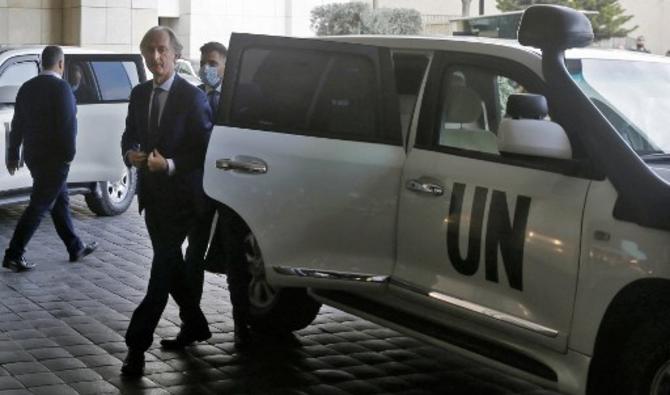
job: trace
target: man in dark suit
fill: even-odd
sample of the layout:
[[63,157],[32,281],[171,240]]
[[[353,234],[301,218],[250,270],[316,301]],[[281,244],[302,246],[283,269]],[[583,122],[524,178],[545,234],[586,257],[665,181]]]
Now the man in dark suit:
[[211,337],[207,321],[199,306],[199,298],[195,290],[194,279],[201,268],[182,257],[181,245],[195,227],[197,218],[206,210],[206,197],[202,187],[203,165],[211,128],[211,111],[204,93],[175,74],[175,64],[181,53],[182,47],[173,31],[166,27],[156,26],[146,33],[140,44],[140,49],[154,80],[138,85],[131,93],[125,131],[122,138],[122,151],[125,159],[138,169],[139,183],[138,195],[140,211],[144,210],[146,223],[154,252],[147,294],[133,314],[126,333],[127,355],[121,372],[129,377],[143,374],[145,352],[153,342],[153,334],[168,299],[171,294],[179,306],[182,325],[178,338],[184,344],[205,340]]
[[69,200],[66,182],[71,162],[74,158],[75,154],[77,128],[75,99],[68,83],[62,80],[64,65],[64,55],[62,49],[56,46],[47,46],[42,53],[42,73],[23,84],[18,92],[7,151],[7,169],[12,176],[19,166],[21,144],[23,145],[24,159],[33,179],[33,187],[29,204],[20,218],[3,260],[3,267],[18,271],[32,270],[35,266],[24,259],[25,248],[46,213],[50,211],[57,233],[66,246],[71,263],[77,261],[95,250],[98,243],[84,244],[75,233],[69,211]]
[[[251,278],[244,255],[239,247],[243,242],[238,235],[231,232],[236,218],[226,211],[222,211],[216,216],[216,202],[209,198],[209,207],[205,216],[199,218],[197,228],[189,237],[189,245],[186,252],[186,259],[204,263],[206,252],[208,260],[217,261],[217,265],[225,262],[225,267],[231,303],[233,307],[234,333],[234,342],[237,349],[242,349],[250,345],[251,339],[248,323],[249,307],[249,283]],[[199,74],[203,83],[199,87],[207,94],[207,98],[215,120],[219,104],[227,51],[226,47],[218,42],[208,42],[201,47],[200,68]],[[185,347],[176,339],[172,341],[163,341],[164,346],[175,349]],[[196,284],[198,295],[202,295],[203,275]],[[208,248],[213,220],[216,228]],[[224,245],[232,247],[226,249]],[[226,257],[230,258],[226,263]]]

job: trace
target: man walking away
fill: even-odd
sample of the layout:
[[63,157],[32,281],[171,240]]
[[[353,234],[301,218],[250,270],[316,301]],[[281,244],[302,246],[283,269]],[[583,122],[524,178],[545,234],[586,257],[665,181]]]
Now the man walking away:
[[47,211],[50,211],[57,233],[66,246],[70,262],[74,262],[93,252],[97,247],[97,243],[84,244],[75,233],[69,211],[69,200],[66,182],[70,165],[75,155],[77,129],[75,100],[69,84],[62,80],[64,65],[64,54],[59,46],[47,46],[42,53],[42,73],[23,84],[17,95],[12,127],[9,137],[7,169],[12,176],[19,167],[20,148],[23,144],[25,162],[33,179],[33,186],[29,204],[23,213],[17,225],[3,260],[3,267],[19,272],[33,269],[35,265],[27,262],[24,257],[26,247]]

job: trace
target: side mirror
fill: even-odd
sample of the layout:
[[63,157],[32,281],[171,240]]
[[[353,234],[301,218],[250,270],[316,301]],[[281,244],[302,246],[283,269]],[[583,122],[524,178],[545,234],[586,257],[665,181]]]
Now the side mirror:
[[13,105],[16,101],[16,97],[18,93],[20,86],[8,85],[6,86],[0,86],[0,104],[9,104]]
[[586,47],[595,39],[591,23],[583,13],[567,7],[552,5],[533,5],[526,9],[522,16],[518,32],[518,41],[523,45],[539,48],[543,50],[548,49],[561,51],[571,48]]
[[539,157],[562,159],[572,159],[572,154],[571,145],[566,133],[560,125],[554,122],[546,120],[526,119],[513,119],[508,118],[503,119],[498,129],[498,148],[501,153],[508,153]]

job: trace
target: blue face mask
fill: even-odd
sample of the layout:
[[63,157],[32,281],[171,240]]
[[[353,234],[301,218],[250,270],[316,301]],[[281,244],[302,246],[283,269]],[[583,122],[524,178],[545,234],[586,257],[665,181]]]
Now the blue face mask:
[[212,88],[216,88],[221,82],[221,77],[219,77],[217,68],[209,65],[205,65],[200,68],[199,73],[200,77],[204,84],[205,84]]

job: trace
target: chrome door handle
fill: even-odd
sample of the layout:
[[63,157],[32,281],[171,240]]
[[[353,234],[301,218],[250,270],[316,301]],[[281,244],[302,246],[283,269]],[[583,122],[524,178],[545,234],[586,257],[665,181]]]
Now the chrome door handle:
[[231,159],[225,158],[216,160],[216,168],[226,171],[233,171],[252,174],[262,174],[267,173],[268,169],[267,163],[258,158],[247,156],[237,156]]
[[406,186],[407,189],[415,192],[425,194],[429,194],[435,196],[442,196],[444,193],[444,187],[438,184],[418,179],[411,179],[407,181]]

